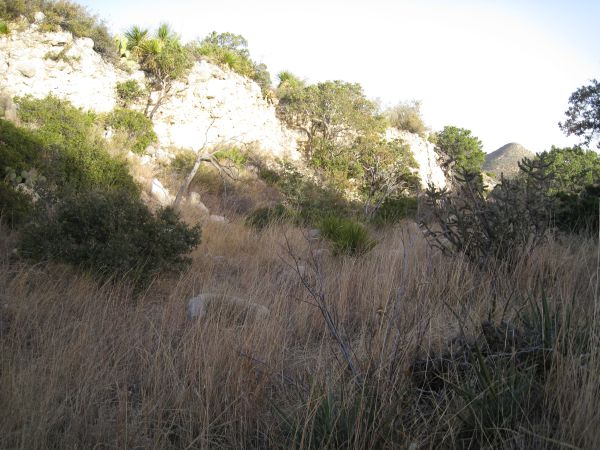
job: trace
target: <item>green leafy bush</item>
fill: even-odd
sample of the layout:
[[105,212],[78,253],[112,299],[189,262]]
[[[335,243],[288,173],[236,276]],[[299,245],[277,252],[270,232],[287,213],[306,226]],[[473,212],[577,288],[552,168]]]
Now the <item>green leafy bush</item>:
[[226,160],[232,163],[236,167],[240,169],[244,167],[249,161],[248,155],[236,147],[230,147],[223,150],[218,151],[214,156],[218,159],[216,160],[224,161]]
[[[106,144],[96,123],[97,119],[95,114],[77,109],[68,102],[60,100],[52,96],[41,99],[35,99],[31,97],[25,97],[15,100],[19,106],[19,117],[22,123],[31,126],[32,130],[23,132],[25,136],[30,136],[39,147],[35,150],[30,147],[30,143],[22,144],[12,140],[13,147],[6,149],[14,159],[19,148],[25,147],[31,156],[27,162],[38,169],[47,178],[50,183],[61,189],[81,190],[90,188],[119,189],[131,192],[138,192],[138,188],[130,174],[126,163],[111,156],[106,149]],[[24,170],[32,168],[21,163]],[[16,165],[13,169],[20,169]]]
[[122,108],[117,108],[108,116],[107,125],[113,128],[117,131],[124,133],[127,139],[127,144],[134,153],[143,154],[145,149],[150,145],[157,142],[158,138],[153,128],[153,121],[141,113],[133,110]]
[[360,255],[369,251],[375,245],[375,241],[370,237],[367,228],[363,225],[350,219],[334,216],[329,216],[321,221],[319,228],[324,238],[330,241],[336,254]]
[[8,24],[4,21],[0,20],[0,35],[8,35],[10,32]]
[[26,222],[31,212],[32,206],[31,199],[27,194],[18,191],[7,183],[0,181],[0,220],[11,228],[17,228]]
[[70,193],[53,202],[47,201],[36,209],[31,222],[23,229],[20,245],[21,254],[35,260],[48,260],[66,263],[107,276],[114,275],[133,275],[144,280],[162,271],[180,271],[190,262],[186,255],[200,243],[200,230],[198,226],[190,228],[183,223],[172,209],[162,209],[155,216],[137,197],[122,191],[100,191],[96,190],[78,193]]
[[557,192],[556,196],[558,200],[558,209],[555,220],[558,228],[564,231],[569,232],[597,233],[599,227],[600,191],[600,184],[586,186],[580,193]]
[[144,91],[136,80],[130,80],[125,81],[116,83],[116,89],[117,95],[122,106],[127,107],[132,103],[137,101],[141,98],[144,93]]
[[261,230],[273,223],[278,222],[282,222],[291,219],[293,215],[285,206],[279,203],[274,206],[258,208],[249,215],[246,219],[246,224],[259,230]]

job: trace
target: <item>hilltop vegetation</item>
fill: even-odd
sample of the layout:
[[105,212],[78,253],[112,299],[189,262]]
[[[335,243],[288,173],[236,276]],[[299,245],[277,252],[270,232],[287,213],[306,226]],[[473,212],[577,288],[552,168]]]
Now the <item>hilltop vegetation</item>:
[[[54,96],[17,98],[17,121],[0,120],[0,403],[0,448],[358,448],[600,448],[598,375],[600,371],[598,304],[598,211],[600,199],[600,156],[586,147],[556,148],[518,161],[519,173],[512,179],[501,178],[492,190],[484,184],[482,142],[469,130],[452,125],[431,133],[421,119],[419,102],[401,103],[385,111],[365,95],[361,85],[337,80],[310,84],[289,72],[280,72],[275,89],[266,68],[251,59],[245,38],[231,33],[215,34],[185,45],[174,30],[162,25],[152,31],[135,26],[116,40],[83,7],[64,1],[0,1],[0,12],[9,32],[21,13],[31,19],[37,8],[45,13],[44,29],[60,26],[94,39],[99,52],[108,41],[120,64],[139,66],[147,78],[117,83],[118,107],[104,114],[82,110]],[[148,144],[160,145],[151,121],[198,58],[206,58],[258,82],[282,121],[303,135],[301,162],[269,160],[242,144],[205,145],[197,151],[170,148],[172,159],[147,155]],[[448,188],[421,188],[414,157],[404,141],[384,138],[390,125],[431,139],[450,182]],[[595,82],[574,92],[564,128],[591,143],[598,132]],[[179,195],[159,207],[133,175],[148,171]],[[202,313],[186,307],[193,298]]]

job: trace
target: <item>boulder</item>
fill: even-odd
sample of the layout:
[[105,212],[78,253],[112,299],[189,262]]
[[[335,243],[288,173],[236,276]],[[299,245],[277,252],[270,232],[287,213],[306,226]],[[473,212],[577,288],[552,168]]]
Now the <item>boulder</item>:
[[151,186],[151,193],[153,197],[161,203],[161,205],[166,206],[172,202],[171,197],[168,191],[162,184],[158,179],[153,179]]
[[229,316],[241,316],[244,318],[251,316],[258,319],[264,319],[269,316],[270,310],[264,306],[238,297],[214,293],[203,293],[189,300],[187,307],[187,318],[190,320],[205,318],[212,311],[222,310],[220,312],[227,312]]
[[212,222],[218,223],[225,224],[229,223],[229,221],[226,217],[219,215],[210,215],[209,217],[209,221]]

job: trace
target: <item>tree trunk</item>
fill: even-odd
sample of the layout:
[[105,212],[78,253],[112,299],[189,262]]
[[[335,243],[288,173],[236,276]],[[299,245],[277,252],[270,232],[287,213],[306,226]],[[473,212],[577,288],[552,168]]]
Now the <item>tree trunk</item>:
[[193,167],[186,177],[179,190],[174,201],[173,206],[176,209],[178,209],[183,199],[187,194],[189,187],[197,172],[201,164],[204,159],[204,153],[198,153]]

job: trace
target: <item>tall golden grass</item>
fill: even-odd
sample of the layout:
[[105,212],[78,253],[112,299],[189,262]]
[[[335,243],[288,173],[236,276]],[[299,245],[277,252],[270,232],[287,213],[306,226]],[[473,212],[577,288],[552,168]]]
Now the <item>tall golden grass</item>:
[[[461,258],[447,258],[430,249],[414,225],[409,223],[379,232],[377,246],[362,258],[315,256],[315,249],[325,244],[309,243],[300,229],[280,224],[258,233],[236,222],[226,225],[207,223],[191,269],[180,277],[158,279],[145,291],[139,294],[125,281],[98,282],[63,266],[27,265],[11,260],[11,237],[3,238],[0,266],[0,448],[103,448],[157,449],[170,448],[456,448],[469,447],[530,448],[600,448],[600,368],[597,341],[583,354],[576,343],[576,333],[565,337],[569,345],[556,352],[538,395],[540,407],[506,431],[498,424],[498,440],[473,441],[465,437],[461,414],[471,407],[447,389],[429,393],[415,384],[411,366],[416,359],[443,354],[459,335],[476,336],[483,320],[517,322],[520,313],[531,301],[539,305],[542,294],[563,319],[568,311],[571,328],[561,327],[558,333],[569,333],[594,315],[597,278],[596,241],[580,237],[552,241],[507,263],[494,263],[480,270]],[[187,299],[204,292],[234,295],[270,308],[269,318],[234,317],[224,309],[213,308],[204,319],[191,321],[186,318]],[[362,380],[357,382],[305,284],[321,293],[341,339],[348,345]],[[586,328],[592,339],[598,339],[598,327]]]

